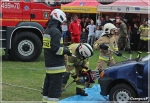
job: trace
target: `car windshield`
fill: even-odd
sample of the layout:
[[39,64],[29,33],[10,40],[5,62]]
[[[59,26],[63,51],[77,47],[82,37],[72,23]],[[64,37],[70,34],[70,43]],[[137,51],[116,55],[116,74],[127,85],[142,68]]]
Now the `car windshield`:
[[145,61],[150,60],[150,54],[146,56],[142,58],[141,57],[141,61]]

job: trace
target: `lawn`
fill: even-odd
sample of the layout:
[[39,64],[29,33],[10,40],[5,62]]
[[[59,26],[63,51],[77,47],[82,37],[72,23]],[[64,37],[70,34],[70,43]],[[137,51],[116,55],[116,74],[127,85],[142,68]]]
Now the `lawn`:
[[[2,88],[2,100],[5,101],[41,101],[41,97],[42,97],[40,88],[43,84],[44,79],[45,75],[44,62],[43,52],[38,59],[36,61],[32,62],[20,62],[14,61],[10,58],[9,60],[5,60],[3,55],[2,64],[2,83],[3,81]],[[61,99],[74,95],[75,95],[75,84],[73,84],[67,91],[62,93]],[[94,51],[94,57],[93,55],[90,59],[90,69],[95,69],[96,63],[98,59],[99,51]],[[122,57],[117,57],[115,54],[114,56],[115,60],[118,62],[126,60],[126,59]],[[136,58],[137,54],[138,53],[134,52],[132,54],[132,58]],[[129,57],[130,54],[126,53],[127,52],[122,52],[125,56]],[[147,55],[147,53],[142,53],[141,57]],[[72,81],[72,78],[70,78],[68,82],[68,83]],[[9,85],[10,84],[12,85]]]

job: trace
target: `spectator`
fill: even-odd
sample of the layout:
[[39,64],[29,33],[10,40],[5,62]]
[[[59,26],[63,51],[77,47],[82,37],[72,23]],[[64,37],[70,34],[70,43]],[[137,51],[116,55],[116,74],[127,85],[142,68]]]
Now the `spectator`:
[[101,25],[101,16],[98,16],[98,18],[96,22],[96,25],[99,26]]
[[69,26],[69,30],[71,34],[71,43],[79,43],[80,41],[81,27],[80,23],[77,21],[77,15],[74,15],[73,20],[70,24]]
[[85,31],[85,28],[83,28],[81,34],[81,43],[86,43],[87,41],[87,35]]
[[87,30],[89,31],[87,43],[91,45],[93,48],[94,38],[95,40],[95,35],[94,30],[95,32],[96,26],[94,25],[94,21],[91,21],[91,24],[87,26]]
[[84,27],[85,29],[86,27],[86,25],[85,18],[82,18],[80,23],[81,27],[82,31]]
[[116,23],[116,26],[117,30],[115,30],[115,35],[114,35],[116,39],[117,45],[118,43],[119,38],[120,36],[119,30],[120,31],[119,25],[120,27],[119,23]]
[[140,20],[140,17],[138,16],[136,16],[135,20],[139,28],[140,24],[141,21]]
[[103,26],[107,23],[112,23],[112,22],[109,18],[109,16],[106,16],[105,20],[106,19],[103,23],[102,21],[102,26]]
[[80,24],[81,21],[77,15],[76,14],[77,18],[77,20]]
[[116,24],[116,20],[113,20],[112,22],[115,26]]
[[[101,19],[101,23],[104,22],[105,20],[102,16]],[[101,24],[101,25],[102,25],[103,24]]]
[[88,26],[90,23],[90,19],[87,17],[85,21],[86,22],[86,26]]
[[86,33],[88,36],[89,32],[86,28],[89,24],[90,26],[90,21],[89,23],[90,19],[87,17],[85,20],[85,25]]
[[131,50],[130,45],[128,40],[129,40],[128,32],[127,31],[127,27],[125,23],[124,22],[123,18],[120,18],[120,22],[119,20],[120,24],[120,37],[118,41],[118,46],[120,50],[123,49],[127,48],[125,49],[127,49],[130,54],[131,52]]
[[134,17],[133,16],[132,21],[129,22],[129,33],[132,34],[132,31],[134,27],[134,23],[136,23],[136,18]]
[[138,24],[136,23],[134,23],[134,26],[132,30],[131,39],[131,49],[134,51],[136,51],[138,46],[139,39],[139,35],[137,35],[138,29]]
[[65,22],[61,25],[62,31],[63,41],[65,45],[67,42],[67,33],[68,29],[67,22]]
[[150,25],[150,20],[148,20],[148,24]]
[[[67,36],[67,40],[68,46],[71,42],[71,34],[69,30],[68,30],[66,34]],[[70,23],[71,23],[71,19],[73,18],[69,17],[67,20],[67,26],[69,27]],[[69,28],[68,28],[68,29],[69,29]]]
[[100,26],[98,26],[96,27],[95,36],[95,40],[98,40],[101,36],[103,32],[103,28],[102,30],[100,30]]
[[[119,36],[119,29],[118,27],[115,31],[115,35],[114,36],[116,40],[117,45],[118,44]],[[116,25],[116,27],[117,27],[117,26]]]

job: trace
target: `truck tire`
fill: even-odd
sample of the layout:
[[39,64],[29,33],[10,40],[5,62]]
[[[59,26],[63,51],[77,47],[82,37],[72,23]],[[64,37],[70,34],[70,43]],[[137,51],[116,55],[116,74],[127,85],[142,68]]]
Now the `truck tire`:
[[117,85],[113,87],[110,91],[109,95],[109,99],[110,101],[114,101],[115,103],[119,103],[116,101],[121,101],[119,102],[123,101],[121,102],[125,101],[123,102],[127,101],[131,101],[130,100],[131,97],[136,98],[137,96],[135,90],[130,86],[126,84],[117,84]]
[[42,43],[40,39],[35,33],[31,32],[23,31],[24,32],[20,32],[15,35],[15,37],[13,37],[11,44],[12,44],[11,47],[11,54],[14,59],[18,61],[24,61],[22,62],[32,61],[36,60],[40,55],[42,51]]

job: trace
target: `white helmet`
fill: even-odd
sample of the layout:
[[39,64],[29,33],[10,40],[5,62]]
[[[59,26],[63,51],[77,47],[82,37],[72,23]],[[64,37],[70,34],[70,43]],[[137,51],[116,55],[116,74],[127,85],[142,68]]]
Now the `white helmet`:
[[106,23],[104,26],[104,34],[110,34],[111,29],[112,30],[116,30],[117,29],[115,25],[111,23]]
[[79,54],[85,58],[87,58],[93,55],[93,50],[91,46],[87,43],[82,43],[84,44],[80,44],[79,49]]
[[51,13],[50,15],[56,20],[60,21],[62,23],[67,20],[66,15],[62,10],[58,9],[54,9]]

